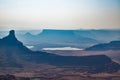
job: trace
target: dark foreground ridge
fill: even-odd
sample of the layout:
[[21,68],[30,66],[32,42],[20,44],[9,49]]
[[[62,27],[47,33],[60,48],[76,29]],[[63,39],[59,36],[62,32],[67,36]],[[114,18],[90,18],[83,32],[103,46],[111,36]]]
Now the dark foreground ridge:
[[91,51],[89,50],[94,51],[98,51],[111,50],[120,50],[120,41],[111,41],[110,43],[98,44],[88,48],[85,49],[87,50]]
[[28,66],[33,63],[38,64],[48,64],[57,66],[66,67],[85,67],[89,68],[85,70],[88,72],[112,72],[120,70],[120,65],[114,62],[108,57],[104,55],[85,56],[78,57],[72,56],[61,56],[49,53],[37,51],[32,51],[25,47],[21,42],[16,39],[14,30],[10,31],[10,32],[8,36],[7,36],[2,39],[0,39],[0,67],[19,67],[19,68]]

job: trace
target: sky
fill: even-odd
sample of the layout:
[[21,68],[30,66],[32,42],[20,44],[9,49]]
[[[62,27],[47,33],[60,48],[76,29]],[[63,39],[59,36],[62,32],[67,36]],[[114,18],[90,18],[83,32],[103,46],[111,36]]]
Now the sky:
[[26,30],[33,29],[120,29],[120,0],[0,0],[0,30],[14,29],[21,30],[28,29]]

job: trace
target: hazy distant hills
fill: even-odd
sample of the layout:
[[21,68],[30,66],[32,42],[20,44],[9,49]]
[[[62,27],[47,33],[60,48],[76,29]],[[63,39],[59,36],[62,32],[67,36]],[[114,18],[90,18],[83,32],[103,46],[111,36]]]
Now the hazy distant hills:
[[[71,47],[86,48],[91,46],[94,45],[101,43],[106,43],[111,41],[120,40],[120,30],[54,30],[46,29],[42,31],[40,30],[30,30],[16,31],[16,37],[26,45],[30,46],[34,46],[34,50],[41,50],[42,48],[49,47]],[[6,36],[5,35],[5,33],[7,34],[7,32],[2,32],[0,32],[0,37]]]
[[[24,35],[20,37],[17,37],[24,42],[26,43],[24,44],[30,44],[36,46],[37,48],[52,47],[63,47],[67,46],[76,47],[84,47],[90,45],[92,45],[98,43],[98,41],[94,39],[82,36],[79,36],[74,33],[74,30],[43,30],[42,33],[41,33],[37,35],[32,35],[31,33],[27,33]],[[81,45],[78,45],[79,44]]]
[[70,44],[71,43],[86,43],[84,44],[91,43],[97,43],[97,41],[93,39],[82,36],[77,36],[74,32],[74,30],[43,30],[43,32],[42,33],[38,35],[42,41],[43,40],[44,40],[48,42],[55,43],[65,43],[63,44],[68,43]]
[[[44,52],[32,51],[26,48],[21,42],[17,40],[14,34],[14,33],[13,29],[11,32],[10,30],[10,34],[2,39],[0,39],[0,67],[21,67],[28,66],[32,64],[34,64],[33,67],[36,64],[48,64],[58,66],[75,66],[82,67],[87,66],[89,70],[94,72],[95,70],[95,72],[108,71],[106,72],[112,71],[116,71],[120,69],[120,65],[114,62],[108,57],[104,55],[85,56],[83,57],[66,56],[59,56],[57,55]],[[90,70],[92,68],[94,68],[94,70]]]
[[23,42],[23,43],[27,45],[31,45],[35,47],[34,48],[35,50],[39,50],[46,47],[71,47],[86,48],[96,44],[103,43],[115,40],[120,40],[119,34],[120,36],[120,30],[52,30],[46,29],[41,32],[35,35],[34,35],[29,32],[27,32],[21,35],[17,35],[17,38]]
[[84,49],[87,50],[93,50],[94,51],[99,50],[97,51],[102,50],[120,50],[120,41],[111,41],[110,43],[98,44],[91,47]]
[[94,39],[100,42],[104,43],[116,40],[120,40],[120,35],[119,37],[120,33],[120,30],[77,30],[79,31],[75,31],[76,35],[78,35],[90,38]]

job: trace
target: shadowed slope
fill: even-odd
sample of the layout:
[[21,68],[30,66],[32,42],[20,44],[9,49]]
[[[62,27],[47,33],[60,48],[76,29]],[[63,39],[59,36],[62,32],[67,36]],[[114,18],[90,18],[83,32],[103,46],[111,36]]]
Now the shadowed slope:
[[110,43],[100,44],[95,45],[91,47],[84,49],[87,50],[95,51],[99,50],[97,51],[102,50],[120,50],[120,41],[111,41]]
[[94,68],[94,71],[98,72],[102,72],[107,71],[107,72],[112,71],[116,71],[120,69],[120,65],[114,62],[108,57],[104,55],[88,56],[74,57],[76,56],[59,56],[57,55],[44,52],[36,51],[32,51],[25,47],[21,42],[16,39],[15,35],[13,30],[11,31],[10,31],[9,35],[6,37],[0,40],[0,67],[23,67],[27,65],[28,67],[29,65],[29,63],[42,64],[48,64],[58,66],[77,67],[88,67],[89,69]]

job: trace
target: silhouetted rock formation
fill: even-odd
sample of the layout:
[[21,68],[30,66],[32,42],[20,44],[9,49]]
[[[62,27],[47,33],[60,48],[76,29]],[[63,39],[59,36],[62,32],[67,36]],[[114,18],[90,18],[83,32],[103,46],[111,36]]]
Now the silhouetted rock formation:
[[92,51],[97,50],[120,50],[120,41],[111,41],[110,43],[100,44],[95,45],[91,47],[84,49],[87,50],[94,50]]
[[29,66],[29,63],[44,64],[48,64],[58,66],[77,67],[88,67],[89,69],[89,71],[87,70],[89,72],[105,72],[116,71],[120,69],[120,65],[114,62],[108,57],[104,55],[88,56],[74,57],[76,56],[59,56],[57,55],[44,52],[36,51],[32,51],[25,47],[21,42],[16,39],[14,30],[13,30],[11,31],[10,31],[9,35],[6,37],[0,40],[0,67],[20,67]]
[[22,43],[16,39],[15,35],[15,31],[13,30],[12,29],[9,33],[9,35],[0,40],[0,44],[3,46],[4,45],[8,46],[6,45],[11,46],[16,46],[14,45],[18,46],[16,45],[22,45]]

